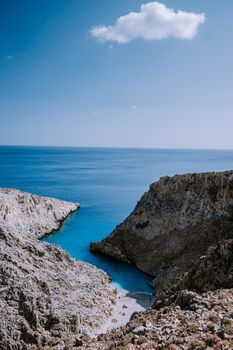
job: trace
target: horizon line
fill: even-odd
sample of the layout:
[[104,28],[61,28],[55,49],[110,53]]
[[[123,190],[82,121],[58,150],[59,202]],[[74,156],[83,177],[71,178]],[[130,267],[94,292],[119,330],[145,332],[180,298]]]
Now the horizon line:
[[93,149],[124,149],[153,150],[180,150],[207,151],[233,151],[233,148],[195,148],[189,147],[185,148],[181,147],[146,147],[140,146],[142,147],[136,146],[80,146],[74,145],[76,146],[66,145],[25,145],[9,144],[11,145],[5,144],[0,144],[0,147],[12,147],[33,148],[79,148],[86,149],[84,148]]

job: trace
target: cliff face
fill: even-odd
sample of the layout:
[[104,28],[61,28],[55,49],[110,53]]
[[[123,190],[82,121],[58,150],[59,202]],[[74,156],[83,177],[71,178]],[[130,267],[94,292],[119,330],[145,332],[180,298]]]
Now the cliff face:
[[154,284],[156,288],[165,281],[173,283],[178,279],[182,273],[188,271],[196,260],[207,251],[208,247],[224,239],[233,238],[233,171],[226,172],[177,175],[173,177],[164,177],[150,186],[149,191],[144,194],[134,210],[125,221],[114,230],[103,242],[90,244],[92,252],[108,255],[120,260],[135,264],[143,271],[155,276]]
[[225,240],[220,242],[214,246],[209,247],[206,255],[200,257],[193,265],[188,272],[184,274],[178,283],[176,287],[177,290],[181,290],[185,289],[192,290],[199,292],[214,290],[221,288],[233,288],[233,239]]
[[[155,273],[160,272],[156,279],[156,285],[159,296],[153,307],[141,312],[133,314],[130,321],[127,325],[100,336],[95,340],[91,341],[81,349],[99,350],[105,349],[155,350],[176,350],[185,349],[193,350],[202,349],[227,350],[232,349],[233,339],[233,239],[221,239],[225,237],[232,237],[232,218],[231,214],[232,202],[232,172],[214,174],[200,174],[177,176],[173,178],[161,179],[159,183],[152,185],[150,190],[137,205],[134,211],[125,222],[116,229],[111,236],[99,244],[93,246],[93,249],[128,261],[137,262],[137,257],[145,270]],[[163,272],[164,264],[158,266],[161,260],[161,256],[171,262],[171,272],[169,266]],[[137,247],[133,247],[133,243],[141,245],[144,253],[145,265],[140,257]],[[172,252],[172,244],[178,244],[178,249],[180,256]],[[157,246],[161,234],[162,244]],[[142,213],[143,220],[138,216],[138,212]],[[174,278],[175,271],[180,278]],[[205,255],[200,254],[205,248]],[[158,256],[154,255],[155,248]],[[129,243],[130,247],[130,256],[128,248]],[[134,235],[138,237],[133,241]],[[166,242],[162,241],[165,236]]]
[[40,237],[58,228],[68,214],[77,209],[79,205],[48,198],[44,198],[15,190],[5,189],[0,189],[0,349],[9,350],[34,350],[50,348],[62,349],[66,346],[74,346],[80,333],[91,335],[99,330],[110,314],[115,297],[114,292],[109,284],[109,278],[105,273],[91,265],[74,260],[65,252],[59,248],[39,241],[34,237]]
[[72,212],[76,211],[81,206],[77,203],[71,203],[64,201],[23,192],[15,189],[4,189],[0,189],[0,225],[6,227],[10,232],[14,232],[15,235],[20,234],[20,235],[24,234],[31,238],[33,237],[40,238],[54,231],[58,230],[65,218]]
[[187,290],[200,293],[204,293],[208,291],[214,291],[220,289],[231,289],[232,295],[233,298],[233,239],[228,240],[224,240],[213,246],[209,247],[205,255],[202,256],[194,262],[192,266],[188,271],[184,273],[176,284],[171,284],[167,285],[167,280],[161,281],[159,292],[159,297],[154,305],[154,308],[160,308],[163,306],[169,305],[175,302],[184,308],[189,304],[189,297],[184,297],[183,292],[181,291]]

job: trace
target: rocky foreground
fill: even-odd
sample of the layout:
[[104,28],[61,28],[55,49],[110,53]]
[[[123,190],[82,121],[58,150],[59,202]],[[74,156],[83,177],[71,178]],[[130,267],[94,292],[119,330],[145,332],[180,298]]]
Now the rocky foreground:
[[233,239],[223,241],[209,248],[207,254],[198,259],[189,271],[184,274],[179,282],[157,299],[153,307],[148,309],[144,312],[134,313],[131,318],[130,322],[125,326],[103,335],[99,336],[97,340],[90,340],[79,349],[100,350],[108,350],[115,349],[122,350],[126,349],[131,350],[150,350],[154,349],[163,350],[229,350],[233,349]]
[[184,291],[178,295],[177,301],[167,307],[163,307],[159,310],[148,309],[144,312],[134,314],[128,324],[107,334],[99,336],[98,340],[92,341],[78,349],[85,350],[109,350],[113,349],[124,350],[225,350],[233,350],[233,294],[232,289],[225,289],[199,294],[192,292]]
[[111,313],[113,304],[116,296],[109,283],[109,277],[102,271],[88,264],[73,259],[65,252],[59,248],[49,244],[41,242],[36,239],[58,229],[67,215],[77,209],[80,205],[49,198],[45,198],[11,189],[0,189],[0,350],[7,350],[70,349],[76,345],[80,334],[93,335],[99,332]]

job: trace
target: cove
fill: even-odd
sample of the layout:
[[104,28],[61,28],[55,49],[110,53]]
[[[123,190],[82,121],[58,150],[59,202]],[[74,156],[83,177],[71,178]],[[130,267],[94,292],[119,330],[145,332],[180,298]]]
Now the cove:
[[81,209],[70,216],[59,231],[45,238],[45,241],[58,245],[67,251],[75,258],[91,263],[104,270],[112,276],[113,283],[132,292],[139,292],[152,293],[149,284],[152,278],[140,272],[136,267],[124,264],[108,258],[91,254],[89,250],[90,242],[100,240],[107,236],[133,209],[141,196],[148,188],[149,184],[157,180],[160,176],[173,175],[179,173],[207,171],[221,171],[233,168],[233,151],[170,150],[156,149],[129,149],[95,148],[27,147],[13,147],[0,146],[0,187],[11,187],[45,196],[49,196],[80,203]]
[[[149,276],[143,273],[134,266],[124,263],[122,263],[110,258],[90,253],[89,249],[89,245],[93,238],[98,241],[103,238],[107,233],[111,231],[112,227],[111,223],[107,222],[103,224],[101,218],[92,214],[91,217],[88,208],[80,208],[78,212],[70,215],[67,220],[59,231],[44,238],[43,241],[59,245],[66,250],[75,258],[92,264],[107,272],[112,278],[113,283],[116,287],[120,287],[126,289],[130,292],[139,292],[150,293],[153,291],[149,284],[152,278]],[[82,238],[80,241],[80,234]]]

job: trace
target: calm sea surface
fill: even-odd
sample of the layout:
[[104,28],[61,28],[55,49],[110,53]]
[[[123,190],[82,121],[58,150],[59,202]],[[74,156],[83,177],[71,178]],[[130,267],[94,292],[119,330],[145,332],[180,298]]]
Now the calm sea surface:
[[99,241],[111,232],[133,209],[137,201],[148,188],[149,184],[156,180],[161,176],[187,172],[206,171],[218,171],[233,169],[233,151],[166,150],[154,149],[115,149],[93,148],[69,148],[9,147],[1,146],[0,151],[0,187],[12,187],[46,196],[51,196],[70,201],[79,202],[82,208],[76,213],[71,215],[59,232],[49,236],[44,240],[58,245],[69,252],[72,256],[100,267],[111,275],[114,282],[131,291],[150,292],[148,284],[150,279],[135,268],[126,264],[122,264],[107,258],[93,255],[89,252],[89,245],[91,241]]

